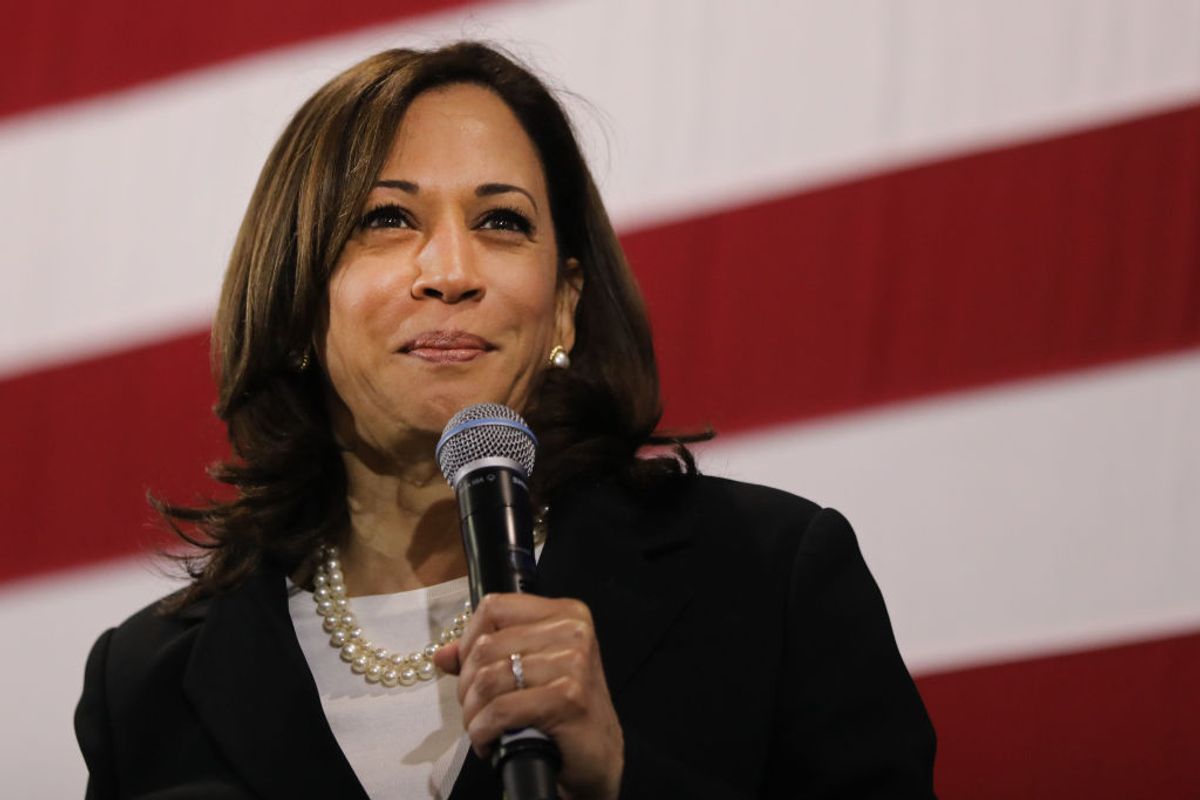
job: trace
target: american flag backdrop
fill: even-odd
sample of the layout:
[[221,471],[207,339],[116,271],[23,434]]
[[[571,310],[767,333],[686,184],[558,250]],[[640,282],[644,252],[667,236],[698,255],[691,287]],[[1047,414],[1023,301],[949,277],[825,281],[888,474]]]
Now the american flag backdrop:
[[[145,503],[146,490],[184,501],[213,490],[202,470],[224,453],[207,358],[207,328],[237,226],[267,149],[304,98],[338,71],[378,49],[480,38],[505,46],[562,89],[651,310],[671,428],[715,426],[722,435],[699,451],[704,471],[781,487],[838,508],[852,520],[939,733],[938,793],[947,798],[1200,798],[1200,3],[1196,0],[729,0],[542,0],[535,2],[216,0],[205,2],[48,0],[11,3],[0,31],[0,258],[0,509],[0,631],[6,640],[0,697],[0,766],[6,798],[80,797],[86,774],[70,728],[87,649],[100,631],[177,585],[153,552],[169,543]],[[751,664],[714,682],[716,692],[753,678]]]

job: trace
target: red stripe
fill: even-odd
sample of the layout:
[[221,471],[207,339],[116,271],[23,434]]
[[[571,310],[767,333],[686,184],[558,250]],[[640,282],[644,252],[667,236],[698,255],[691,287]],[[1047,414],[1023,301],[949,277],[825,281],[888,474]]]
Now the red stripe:
[[0,27],[0,116],[121,89],[261,51],[417,15],[470,4],[473,0],[356,0],[350,3],[321,0],[292,0],[283,6],[276,0],[207,0],[203,2],[163,2],[159,0],[132,0],[97,2],[86,0],[39,0],[14,3],[5,12],[5,24]]
[[[1200,106],[1105,129],[908,170],[645,231],[625,238],[654,314],[671,422],[689,424],[707,420],[727,431],[983,383],[1193,346],[1200,338]],[[8,557],[0,562],[0,579],[131,552],[147,542],[146,487],[183,500],[206,488],[200,468],[220,455],[220,431],[212,420],[204,335],[196,334],[101,359],[0,381],[0,437],[8,451],[0,475],[0,501],[13,531]]]
[[660,354],[670,424],[686,427],[709,421],[726,430],[776,423],[903,398],[1200,345],[1200,105],[1095,130],[914,168],[703,217],[625,237],[626,248],[649,300]]
[[207,366],[207,333],[177,338],[140,349],[57,368],[0,382],[0,441],[5,442],[6,455],[0,462],[0,508],[6,509],[5,537],[13,556],[0,562],[0,581],[30,573],[78,565],[171,543],[157,526],[145,499],[148,488],[175,500],[191,500],[213,490],[202,469],[224,452],[223,430],[210,412],[216,397]]
[[939,797],[1008,800],[1012,798],[1088,798],[1092,800],[1125,800],[1129,798],[1194,798],[1200,796],[1200,638],[1200,632],[1187,636],[923,677],[917,681],[938,733],[939,749],[935,776]]

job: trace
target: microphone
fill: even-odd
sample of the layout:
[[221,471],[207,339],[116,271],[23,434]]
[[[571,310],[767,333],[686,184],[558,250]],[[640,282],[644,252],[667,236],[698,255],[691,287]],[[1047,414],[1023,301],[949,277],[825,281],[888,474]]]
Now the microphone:
[[[536,438],[519,414],[502,404],[486,403],[466,407],[448,421],[435,451],[442,472],[456,493],[460,518],[460,528],[466,555],[472,607],[477,607],[483,595],[494,592],[536,593],[532,511],[527,480],[535,461]],[[492,763],[500,774],[508,800],[557,800],[556,777],[562,761],[557,747],[547,735],[533,728],[524,728],[503,733],[493,751]]]

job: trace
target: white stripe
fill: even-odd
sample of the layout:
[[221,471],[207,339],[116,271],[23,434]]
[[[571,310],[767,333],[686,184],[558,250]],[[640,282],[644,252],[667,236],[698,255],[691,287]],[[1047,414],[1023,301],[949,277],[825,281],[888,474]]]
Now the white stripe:
[[5,221],[0,257],[11,287],[0,298],[0,372],[10,372],[203,325],[213,308],[223,265],[259,166],[290,113],[326,78],[366,54],[397,43],[422,46],[463,36],[498,39],[592,104],[570,101],[617,221],[627,229],[869,171],[1098,122],[1200,97],[1200,0],[862,0],[853,3],[699,2],[692,0],[577,0],[573,2],[506,3],[442,15],[256,57],[108,98],[0,123],[0,215]]
[[1200,368],[1200,351],[1129,365],[856,414],[820,424],[788,427],[715,442],[704,449],[701,464],[706,471],[786,489],[843,511],[855,526],[865,555],[887,599],[898,640],[910,666],[920,672],[1200,628]]

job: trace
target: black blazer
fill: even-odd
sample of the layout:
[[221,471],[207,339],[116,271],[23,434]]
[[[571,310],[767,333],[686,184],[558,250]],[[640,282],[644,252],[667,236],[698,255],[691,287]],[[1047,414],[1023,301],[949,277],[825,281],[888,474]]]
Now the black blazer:
[[[850,525],[836,512],[776,490],[706,477],[648,503],[612,486],[591,486],[570,491],[554,507],[537,577],[542,594],[581,598],[593,613],[606,676],[627,744],[623,798],[932,798],[933,729],[897,649],[881,595],[863,561]],[[269,567],[236,589],[167,617],[148,607],[100,637],[91,654],[74,723],[90,774],[88,798],[366,797],[328,726],[289,617],[283,570]],[[455,785],[452,800],[501,796],[490,768],[470,754]]]

